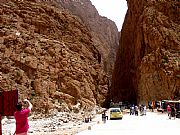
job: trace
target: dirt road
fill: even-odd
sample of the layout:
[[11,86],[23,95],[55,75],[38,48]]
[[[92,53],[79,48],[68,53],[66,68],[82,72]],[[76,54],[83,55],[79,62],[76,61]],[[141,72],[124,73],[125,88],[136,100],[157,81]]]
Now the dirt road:
[[175,133],[175,134],[179,134],[180,124],[180,119],[173,119],[169,120],[166,114],[159,113],[147,112],[147,115],[145,116],[131,116],[127,114],[126,114],[122,120],[109,120],[105,123],[107,124],[98,124],[92,127],[91,130],[87,130],[77,134],[78,135],[133,135],[131,134],[140,135],[169,135]]

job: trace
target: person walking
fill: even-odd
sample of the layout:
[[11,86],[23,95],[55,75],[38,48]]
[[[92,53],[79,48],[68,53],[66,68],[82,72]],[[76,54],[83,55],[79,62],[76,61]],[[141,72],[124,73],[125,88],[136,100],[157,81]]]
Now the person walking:
[[138,106],[135,106],[135,116],[138,116]]
[[143,115],[146,115],[146,109],[147,111],[146,106],[147,105],[144,105],[143,110]]
[[167,107],[167,111],[169,119],[171,119],[171,108],[169,104]]
[[140,115],[141,116],[143,116],[143,105],[139,105]]
[[[28,123],[28,116],[31,111],[32,107],[33,107],[29,100],[26,99],[22,102],[17,103],[16,107],[17,111],[14,113],[14,117],[16,121],[16,129],[14,135],[28,135],[29,124]],[[23,107],[22,103],[26,103],[24,104],[28,103],[28,107],[27,108],[23,108]]]
[[151,104],[152,112],[154,112],[155,106],[155,102],[153,100]]
[[134,115],[135,109],[133,104],[130,108],[130,115]]
[[107,119],[106,115],[106,111],[105,110],[102,114],[102,120],[105,124],[106,122],[106,117]]
[[175,120],[176,116],[176,109],[174,105],[172,106],[171,107],[171,117],[174,117]]

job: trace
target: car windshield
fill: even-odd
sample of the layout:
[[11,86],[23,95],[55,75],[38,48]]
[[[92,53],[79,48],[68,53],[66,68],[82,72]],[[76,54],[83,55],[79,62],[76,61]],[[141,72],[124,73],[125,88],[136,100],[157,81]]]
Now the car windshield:
[[120,112],[120,110],[118,109],[112,109],[111,112]]

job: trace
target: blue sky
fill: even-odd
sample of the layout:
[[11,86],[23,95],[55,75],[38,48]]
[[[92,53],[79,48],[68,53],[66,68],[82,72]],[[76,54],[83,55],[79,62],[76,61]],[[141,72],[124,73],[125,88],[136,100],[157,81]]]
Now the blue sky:
[[119,31],[121,30],[124,19],[127,9],[127,4],[126,0],[91,0],[92,3],[96,8],[101,16],[104,16],[110,19],[115,22],[117,26]]

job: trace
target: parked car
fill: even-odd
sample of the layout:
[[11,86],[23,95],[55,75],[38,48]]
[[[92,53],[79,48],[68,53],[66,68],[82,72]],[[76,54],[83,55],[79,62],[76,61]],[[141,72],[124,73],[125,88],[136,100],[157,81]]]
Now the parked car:
[[180,111],[176,111],[176,118],[180,118]]
[[110,108],[110,120],[115,119],[122,119],[123,118],[123,114],[120,108]]

